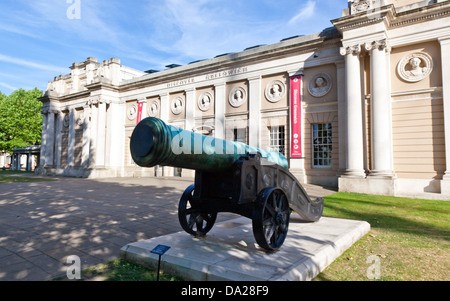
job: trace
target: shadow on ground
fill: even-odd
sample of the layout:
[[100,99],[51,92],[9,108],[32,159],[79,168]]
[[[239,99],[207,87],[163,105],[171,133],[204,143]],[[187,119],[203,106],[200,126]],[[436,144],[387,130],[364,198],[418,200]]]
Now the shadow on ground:
[[[67,258],[72,255],[78,255],[83,269],[118,258],[120,248],[129,243],[182,231],[178,221],[177,211],[179,199],[185,188],[193,183],[193,179],[168,178],[155,178],[139,179],[133,178],[102,180],[63,178],[57,178],[57,181],[47,182],[9,183],[0,185],[0,281],[17,280],[48,280],[65,275],[68,268]],[[221,213],[218,217],[218,222],[237,217],[233,214]]]

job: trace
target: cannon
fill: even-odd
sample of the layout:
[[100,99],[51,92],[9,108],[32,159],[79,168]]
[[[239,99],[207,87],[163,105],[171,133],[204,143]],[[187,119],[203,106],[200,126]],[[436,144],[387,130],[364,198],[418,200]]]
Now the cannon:
[[254,237],[259,246],[269,251],[279,250],[287,235],[291,211],[297,213],[304,221],[314,222],[320,219],[323,209],[323,198],[318,198],[312,201],[300,183],[288,170],[288,162],[285,156],[277,152],[271,152],[234,141],[229,141],[188,131],[166,124],[158,118],[149,117],[142,120],[135,128],[132,134],[130,144],[130,152],[135,163],[141,167],[168,166],[195,170],[195,182],[186,189],[179,200],[178,216],[181,227],[188,233],[195,236],[205,236],[212,228],[219,212],[229,212],[238,214],[251,219]]

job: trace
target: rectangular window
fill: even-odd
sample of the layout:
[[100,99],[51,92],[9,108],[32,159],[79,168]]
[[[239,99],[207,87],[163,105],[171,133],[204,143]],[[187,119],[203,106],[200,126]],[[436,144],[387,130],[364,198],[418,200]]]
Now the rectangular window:
[[325,123],[323,124],[312,124],[312,143],[313,163],[313,167],[319,168],[332,166],[332,123]]
[[236,141],[241,142],[247,144],[246,139],[246,128],[235,128],[233,131],[233,141]]
[[270,151],[279,152],[283,154],[284,156],[285,152],[285,127],[283,126],[271,126],[270,129],[269,145]]

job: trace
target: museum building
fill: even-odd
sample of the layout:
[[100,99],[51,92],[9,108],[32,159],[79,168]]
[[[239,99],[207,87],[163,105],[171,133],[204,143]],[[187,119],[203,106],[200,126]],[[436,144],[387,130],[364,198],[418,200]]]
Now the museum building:
[[338,187],[340,191],[450,199],[450,1],[348,0],[348,8],[342,10],[342,17],[331,21],[332,26],[318,33],[284,39],[275,44],[254,46],[237,53],[222,54],[210,59],[193,62],[183,66],[170,64],[164,71],[149,70],[144,72],[123,66],[116,57],[99,63],[94,57],[72,65],[70,74],[57,76],[50,82],[42,98],[43,127],[39,174],[84,177],[193,176],[193,171],[168,167],[142,168],[134,164],[129,151],[130,137],[135,126],[143,118],[154,116],[173,126],[225,139],[245,142],[250,145],[283,153],[288,158],[290,171],[303,183],[319,184]]

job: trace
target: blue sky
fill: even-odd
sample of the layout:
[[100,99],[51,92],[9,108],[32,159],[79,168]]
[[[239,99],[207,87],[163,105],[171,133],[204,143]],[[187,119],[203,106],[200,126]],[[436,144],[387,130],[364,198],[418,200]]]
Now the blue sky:
[[290,36],[313,34],[331,26],[330,20],[341,17],[341,10],[347,7],[347,0],[131,0],[127,1],[113,0],[0,0],[0,91],[7,96],[17,88],[45,90],[48,81],[61,74],[69,74],[72,63],[85,61],[89,57],[96,57],[99,62],[114,57],[120,59],[122,64],[142,71],[151,69],[164,70],[166,65],[175,63],[183,65],[196,60],[212,58],[220,54],[241,51],[248,47],[264,44],[272,44]]

